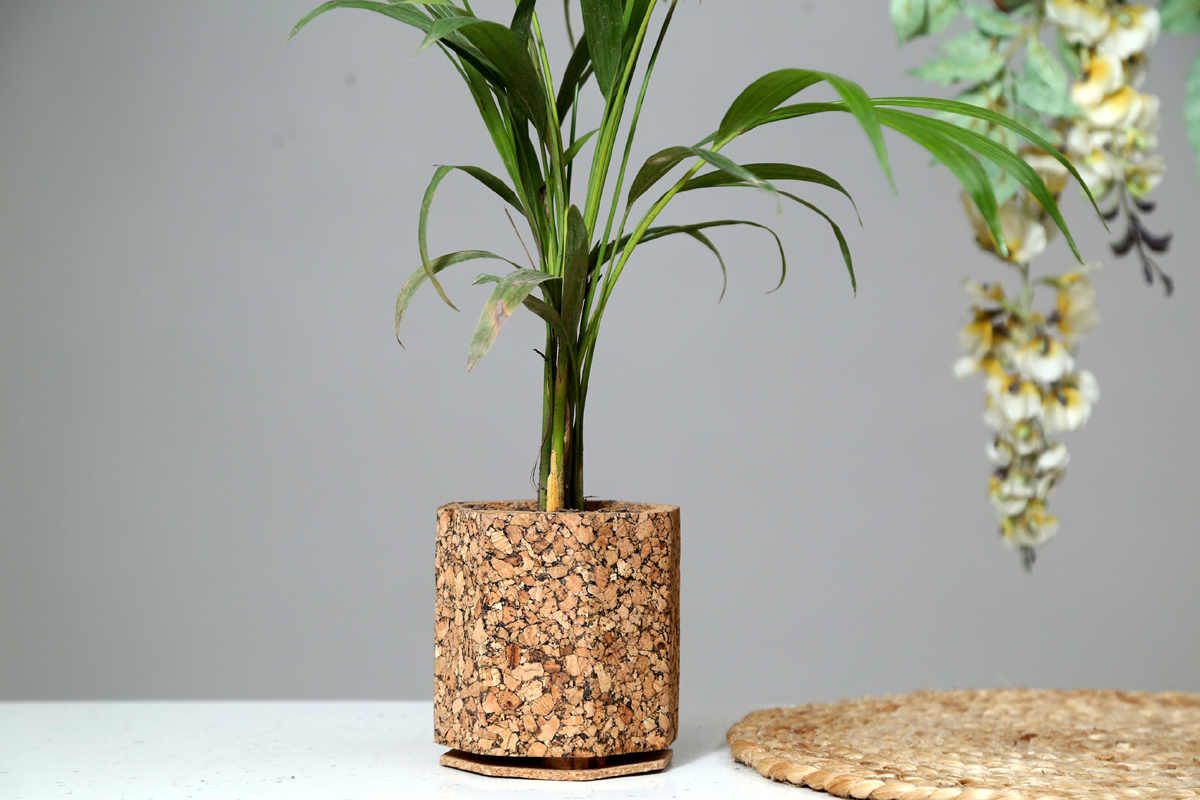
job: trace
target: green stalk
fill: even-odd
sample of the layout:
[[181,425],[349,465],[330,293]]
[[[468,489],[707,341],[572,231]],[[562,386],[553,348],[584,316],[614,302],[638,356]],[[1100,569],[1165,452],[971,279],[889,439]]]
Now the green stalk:
[[581,343],[588,327],[594,296],[602,274],[600,265],[598,260],[597,265],[596,272],[589,277],[589,283],[581,316],[581,322],[580,339],[577,344]]
[[[536,12],[531,21],[533,36],[529,47],[548,102],[548,113],[552,114],[549,141],[539,141],[546,198],[531,198],[545,221],[535,233],[541,243],[543,271],[560,276],[565,273],[566,242],[567,230],[566,175],[563,165],[564,152],[556,108],[556,100],[548,57]],[[561,349],[555,335],[548,330],[543,393],[543,433],[539,464],[538,506],[540,510],[554,511],[563,505],[563,469],[566,453],[565,415],[568,407],[567,386],[568,361]],[[555,307],[561,307],[561,290],[549,288],[548,298]]]
[[567,359],[559,358],[555,366],[552,432],[549,471],[545,511],[551,512],[560,510],[564,507],[567,460],[567,445],[568,378]]
[[[579,394],[582,403],[587,394],[598,331],[609,298],[617,280],[632,253],[646,232],[669,202],[702,167],[706,163],[702,160],[697,163],[666,193],[657,201],[642,219],[622,254],[620,261],[611,268],[606,276],[599,304],[582,338],[582,344],[578,349],[584,362],[580,383]],[[720,146],[714,146],[713,152],[718,151]]]
[[[550,143],[550,163],[545,170],[549,197],[549,188],[554,187],[551,216],[556,220],[557,233],[561,243],[560,249],[565,250],[565,238],[567,234],[567,217],[569,206],[566,193],[566,175],[563,165],[565,152],[556,107],[556,96],[547,50],[545,46],[538,17],[535,11],[532,17],[532,25],[535,55],[539,58],[536,62],[541,75],[547,101],[548,128],[551,132],[552,139]],[[562,275],[561,269],[557,274]]]
[[[604,263],[612,227],[621,198],[627,167],[643,104],[657,59],[677,5],[677,0],[672,1],[646,69],[632,119],[609,215],[600,245],[598,264]],[[628,205],[617,233],[614,247],[620,242],[630,210]],[[590,310],[595,284],[588,296],[587,309]],[[587,319],[586,311],[583,318]]]
[[[554,400],[553,395],[553,371],[549,355],[545,357],[544,378],[542,436],[539,459],[538,506],[539,510],[545,510],[547,503],[547,490],[550,472],[551,454],[551,432],[553,421]],[[546,354],[553,354],[554,340],[548,331],[547,335]]]
[[[556,510],[563,507],[583,508],[581,419],[578,408],[571,408],[583,394],[577,364],[569,364],[564,352],[558,352],[554,371],[550,453],[545,510]],[[628,90],[652,14],[648,13],[643,21],[621,79],[606,109],[601,134],[593,161],[586,204],[585,223],[589,239],[594,230]],[[568,177],[562,163],[561,131],[554,123],[551,156],[552,165],[547,165],[547,185],[553,183],[558,210],[562,217],[557,233],[562,238],[553,265],[560,276],[565,274],[565,265],[559,262],[566,257],[567,214],[569,203],[566,191]],[[627,147],[616,191],[618,198],[628,159]],[[545,65],[545,53],[539,29],[535,28],[540,54]],[[551,89],[549,107],[554,108],[554,97]],[[591,306],[591,291],[586,301]],[[612,218],[605,236],[610,233]]]
[[[665,208],[668,203],[679,193],[686,184],[707,162],[701,160],[694,165],[647,213],[639,223],[622,253],[619,261],[611,271],[605,283],[604,292],[598,312],[602,313],[609,297],[627,262],[649,228]],[[714,147],[712,152],[718,152],[719,147]]]
[[[544,391],[545,430],[540,465],[539,508],[548,511],[559,510],[568,501],[569,475],[567,471],[569,438],[567,431],[570,402],[571,365],[557,336],[547,332],[547,363]],[[546,253],[542,269],[560,277],[564,275],[568,233],[567,218],[568,209],[562,133],[557,120],[556,98],[550,73],[549,62],[537,15],[532,18],[533,41],[531,47],[548,102],[548,113],[552,115],[549,140],[542,142],[543,172],[545,183],[545,204],[542,208],[547,224],[543,233]],[[550,287],[548,291],[553,306],[561,309],[562,287]]]
[[[600,245],[598,265],[603,264],[613,224],[622,193],[626,172],[644,101],[655,65],[678,1],[673,0],[665,19],[646,69],[632,119],[613,197],[611,210]],[[595,351],[593,334],[583,356],[584,360],[580,374],[580,381],[576,403],[574,439],[575,443],[573,482],[577,493],[574,498],[576,507],[583,509],[585,502],[583,488],[583,428],[590,375]],[[596,289],[600,284],[599,265],[586,297],[581,323],[587,331],[590,311],[593,305]],[[620,224],[614,248],[621,239],[630,209],[627,207]]]
[[574,416],[575,420],[571,438],[572,443],[571,460],[571,507],[578,510],[586,510],[583,474],[584,452],[583,434],[584,408],[582,401],[582,394],[577,400],[577,405]]
[[[570,134],[571,146],[574,147],[576,141],[579,94],[579,86],[576,85],[574,93],[574,100],[572,104]],[[574,169],[574,160],[567,165],[566,178],[565,195],[569,201],[571,193]]]
[[545,228],[542,223],[541,205],[534,189],[536,183],[530,170],[528,160],[529,153],[518,144],[516,129],[516,123],[507,104],[502,102],[500,106],[505,129],[512,144],[515,166],[517,174],[514,180],[515,189],[526,210],[526,217],[539,252],[539,260],[544,262],[547,257]]
[[612,154],[624,109],[626,95],[653,12],[651,11],[646,14],[638,33],[624,72],[618,85],[614,87],[614,94],[607,105],[590,177],[584,218],[589,236],[594,233]]
[[[679,193],[686,184],[707,162],[700,160],[669,190],[661,197],[643,217],[622,253],[619,261],[612,266],[606,276],[599,304],[592,318],[588,323],[581,350],[588,351],[585,360],[585,370],[581,392],[586,392],[587,381],[590,376],[591,352],[595,344],[603,314],[612,291],[625,265],[646,232],[669,202]],[[720,146],[714,146],[713,152],[717,152]]]

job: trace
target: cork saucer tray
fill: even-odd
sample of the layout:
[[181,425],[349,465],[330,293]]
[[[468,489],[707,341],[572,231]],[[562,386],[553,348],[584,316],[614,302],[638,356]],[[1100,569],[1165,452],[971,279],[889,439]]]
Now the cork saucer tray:
[[513,768],[485,773],[543,778],[547,767],[573,767],[574,774],[594,767],[601,778],[610,758],[628,775],[630,755],[648,771],[665,766],[678,724],[680,541],[679,508],[672,506],[612,502],[590,503],[583,512],[538,512],[533,502],[453,503],[438,509],[436,560],[434,723],[436,742],[457,751],[441,763],[467,769],[489,757]]

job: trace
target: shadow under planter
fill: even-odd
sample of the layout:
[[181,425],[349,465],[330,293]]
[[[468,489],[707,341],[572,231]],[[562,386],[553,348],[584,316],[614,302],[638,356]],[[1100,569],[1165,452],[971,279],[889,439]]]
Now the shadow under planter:
[[[673,506],[612,502],[589,503],[585,512],[538,512],[534,502],[451,503],[438,509],[435,621],[435,741],[462,753],[496,758],[484,774],[545,778],[556,778],[555,769],[609,776],[608,758],[653,753],[655,758],[633,759],[647,766],[633,771],[622,757],[620,774],[664,768],[678,728],[680,510]],[[441,763],[467,769],[480,760],[455,757]]]

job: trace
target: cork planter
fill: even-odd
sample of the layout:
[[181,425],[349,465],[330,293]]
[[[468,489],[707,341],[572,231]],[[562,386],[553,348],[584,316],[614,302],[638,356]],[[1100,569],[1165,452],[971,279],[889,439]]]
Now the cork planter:
[[680,509],[670,506],[607,502],[591,504],[586,512],[539,513],[532,502],[453,503],[438,509],[435,620],[435,740],[452,749],[441,763],[491,775],[580,779],[660,769],[668,762],[678,723]]

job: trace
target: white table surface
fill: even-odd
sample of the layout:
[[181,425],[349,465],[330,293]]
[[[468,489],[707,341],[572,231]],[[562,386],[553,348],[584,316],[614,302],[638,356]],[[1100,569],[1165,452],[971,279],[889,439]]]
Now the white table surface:
[[603,798],[787,798],[806,800],[819,793],[770,781],[730,759],[723,733],[751,708],[683,708],[673,764],[662,773],[583,783],[525,781],[489,778],[438,766],[438,758],[446,749],[433,743],[431,702],[120,702],[0,703],[0,800],[52,800],[78,797],[87,800],[172,800],[176,798],[323,800],[424,800],[471,800]]

